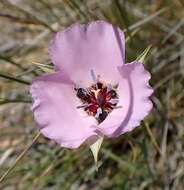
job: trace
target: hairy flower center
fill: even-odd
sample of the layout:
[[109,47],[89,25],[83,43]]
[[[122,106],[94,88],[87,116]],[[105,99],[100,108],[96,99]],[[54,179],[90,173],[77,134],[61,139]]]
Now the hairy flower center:
[[84,109],[88,114],[93,116],[97,119],[98,123],[100,123],[105,120],[105,119],[111,111],[115,108],[116,108],[118,102],[117,85],[113,86],[111,85],[107,85],[99,81],[96,82],[89,87],[88,88],[84,88],[78,87],[80,88],[75,88],[76,94],[77,97],[81,100],[82,104],[83,105],[76,107],[79,108]]

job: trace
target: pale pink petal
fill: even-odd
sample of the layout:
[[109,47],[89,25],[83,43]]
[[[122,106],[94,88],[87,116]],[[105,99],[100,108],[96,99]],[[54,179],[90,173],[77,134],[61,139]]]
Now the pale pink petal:
[[96,129],[108,137],[115,137],[132,130],[136,127],[140,125],[141,120],[143,120],[148,114],[152,108],[152,103],[149,98],[152,93],[153,93],[153,89],[149,85],[150,74],[145,70],[143,64],[136,62],[137,61],[124,65],[118,68],[121,75],[121,79],[119,79],[119,85],[118,89],[119,97],[119,101],[118,106],[121,106],[121,108],[114,109],[109,115]]
[[33,109],[35,119],[39,126],[42,133],[47,137],[55,141],[64,147],[73,148],[79,147],[81,143],[83,143],[87,138],[92,136],[96,134],[91,127],[95,122],[94,118],[84,115],[80,110],[76,108],[80,103],[79,103],[74,90],[74,83],[68,78],[60,72],[52,74],[48,74],[38,77],[34,80],[30,90],[34,101],[32,109]]
[[96,75],[100,75],[102,79],[107,81],[111,80],[111,81],[115,80],[118,73],[117,67],[124,64],[125,54],[125,44],[124,35],[122,31],[118,28],[109,23],[102,21],[95,21],[87,25],[75,24],[68,28],[62,32],[58,32],[50,43],[49,50],[50,55],[53,62],[56,66],[56,69],[63,70],[67,74],[71,76],[77,82],[84,83],[88,82],[89,83],[92,79],[90,75],[92,69]]

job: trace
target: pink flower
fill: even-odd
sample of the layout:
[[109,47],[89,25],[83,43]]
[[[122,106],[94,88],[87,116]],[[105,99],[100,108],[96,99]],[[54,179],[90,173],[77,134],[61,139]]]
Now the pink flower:
[[123,32],[118,28],[104,21],[96,21],[87,25],[75,24],[62,32],[58,32],[50,43],[49,50],[50,56],[55,66],[55,72],[51,74],[45,74],[34,79],[30,90],[34,101],[32,109],[34,113],[34,117],[38,124],[43,135],[59,143],[62,147],[75,148],[79,147],[83,142],[90,138],[103,136],[108,137],[116,137],[132,130],[139,125],[141,120],[148,114],[152,107],[152,104],[149,98],[153,91],[148,82],[150,78],[150,74],[145,69],[142,63],[135,61],[125,65],[125,41]]

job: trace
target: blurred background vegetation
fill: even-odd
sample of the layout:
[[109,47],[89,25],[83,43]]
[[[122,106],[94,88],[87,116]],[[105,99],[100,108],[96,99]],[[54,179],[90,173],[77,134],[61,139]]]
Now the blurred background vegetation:
[[[184,0],[178,0],[126,0],[38,0],[0,0],[0,7],[0,177],[11,167],[12,171],[0,183],[0,189],[5,190],[131,190],[184,190],[184,184],[184,58]],[[75,22],[85,23],[100,19],[106,20],[119,26],[125,31],[127,40],[126,49],[126,61],[131,61],[138,57],[148,45],[152,44],[151,52],[147,58],[145,66],[152,74],[151,84],[154,88],[155,92],[152,98],[154,105],[153,111],[137,129],[114,140],[105,139],[100,154],[100,169],[96,174],[93,158],[89,149],[83,146],[76,150],[63,149],[53,142],[41,136],[33,144],[34,138],[38,131],[30,110],[31,100],[28,90],[32,78],[42,72],[36,63],[49,64],[50,60],[47,53],[48,43],[55,31],[61,30]],[[14,167],[15,160],[24,150],[25,154]]]

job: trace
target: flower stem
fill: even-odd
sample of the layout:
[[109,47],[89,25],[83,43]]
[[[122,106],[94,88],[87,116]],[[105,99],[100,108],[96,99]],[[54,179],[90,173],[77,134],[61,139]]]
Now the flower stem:
[[41,133],[39,132],[38,132],[32,141],[23,151],[17,158],[13,164],[0,178],[0,182],[2,182],[8,175],[16,166],[18,163],[24,156],[32,146],[37,140],[39,137]]
[[158,151],[161,156],[162,154],[162,152],[153,134],[149,126],[145,121],[144,124],[148,133],[149,137],[150,135],[151,140],[157,151]]

